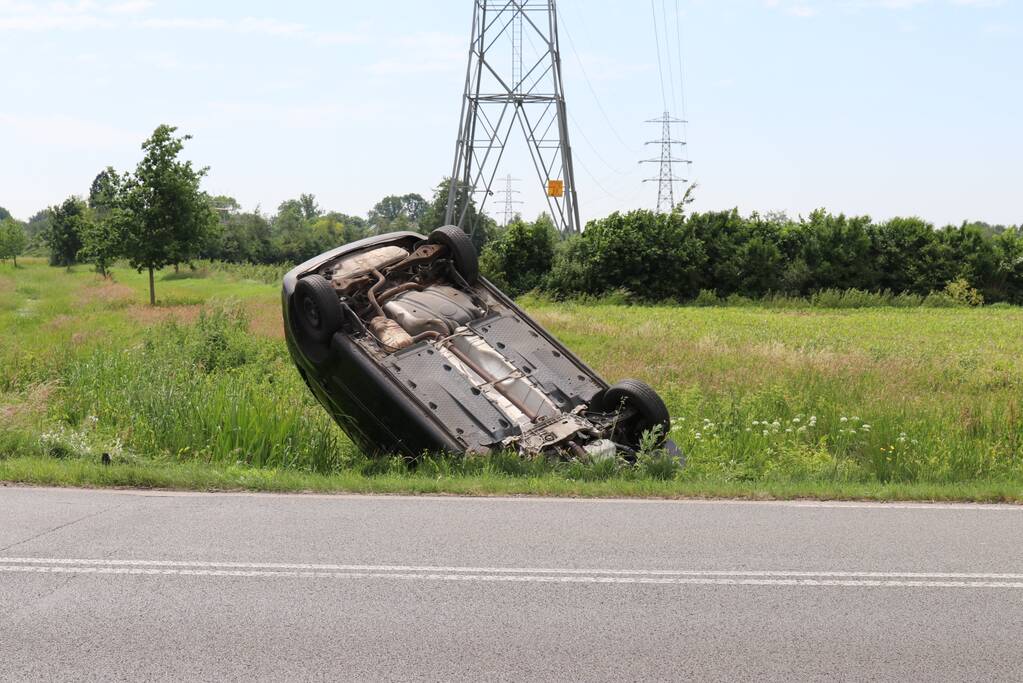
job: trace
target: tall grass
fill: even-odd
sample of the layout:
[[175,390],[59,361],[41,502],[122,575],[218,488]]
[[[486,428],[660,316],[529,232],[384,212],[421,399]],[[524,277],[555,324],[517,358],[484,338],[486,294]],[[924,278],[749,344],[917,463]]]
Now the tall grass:
[[543,301],[527,296],[522,302],[540,321],[610,381],[634,376],[653,384],[665,398],[675,422],[672,435],[689,458],[685,470],[652,453],[638,464],[529,461],[513,455],[424,458],[413,472],[401,458],[371,459],[358,452],[310,396],[279,339],[263,337],[247,317],[274,318],[279,305],[277,286],[248,284],[221,274],[176,279],[163,272],[159,285],[168,299],[205,302],[151,309],[134,300],[144,301],[146,282],[135,273],[117,270],[114,285],[82,269],[69,273],[32,263],[19,271],[0,269],[0,455],[52,458],[68,464],[96,460],[104,452],[136,474],[148,467],[196,466],[375,478],[380,481],[414,481],[418,490],[471,490],[475,480],[501,481],[506,490],[543,492],[620,491],[737,491],[756,486],[830,490],[837,486],[871,487],[976,485],[1023,488],[1023,311],[1013,308],[841,307],[837,310],[740,305],[710,308]]
[[284,275],[295,266],[287,264],[268,264],[230,263],[222,261],[200,260],[194,263],[196,273],[203,276],[213,273],[222,274],[239,279],[250,280],[266,284],[279,285],[283,279]]
[[348,443],[323,412],[313,402],[294,369],[275,344],[249,335],[246,318],[237,307],[221,306],[203,312],[193,326],[167,322],[158,326],[142,342],[121,351],[99,348],[68,363],[59,376],[60,387],[59,406],[61,420],[69,428],[94,425],[110,436],[121,438],[130,451],[164,457],[322,472],[334,472],[341,466]]

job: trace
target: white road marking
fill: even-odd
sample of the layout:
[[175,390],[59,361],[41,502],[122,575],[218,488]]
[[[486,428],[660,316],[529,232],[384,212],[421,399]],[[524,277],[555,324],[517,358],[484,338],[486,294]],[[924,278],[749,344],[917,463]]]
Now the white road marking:
[[120,575],[317,578],[352,579],[391,579],[447,581],[626,584],[798,586],[985,588],[1023,589],[1023,574],[1008,573],[800,571],[598,569],[554,568],[460,567],[389,565],[295,564],[147,560],[122,560],[47,558],[0,558],[0,573],[85,574]]

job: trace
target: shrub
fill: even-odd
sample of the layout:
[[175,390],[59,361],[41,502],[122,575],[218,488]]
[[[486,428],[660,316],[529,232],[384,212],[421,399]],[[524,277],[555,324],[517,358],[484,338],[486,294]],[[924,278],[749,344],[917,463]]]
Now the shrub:
[[567,293],[602,294],[617,288],[625,288],[642,300],[652,301],[689,299],[697,294],[700,271],[706,260],[703,245],[681,213],[658,214],[648,211],[634,211],[627,214],[615,213],[603,219],[590,222],[583,234],[567,248],[558,252],[558,259],[548,283],[556,291]]
[[526,223],[520,220],[511,223],[501,235],[487,244],[480,258],[482,273],[509,294],[515,296],[539,287],[554,263],[556,232],[550,219],[544,214],[533,223]]
[[722,304],[722,299],[719,298],[715,290],[701,289],[697,296],[693,301],[693,305],[705,307],[708,306],[716,306]]
[[984,301],[983,295],[976,289],[964,278],[960,277],[948,283],[943,291],[951,300],[960,305],[975,307],[983,305]]

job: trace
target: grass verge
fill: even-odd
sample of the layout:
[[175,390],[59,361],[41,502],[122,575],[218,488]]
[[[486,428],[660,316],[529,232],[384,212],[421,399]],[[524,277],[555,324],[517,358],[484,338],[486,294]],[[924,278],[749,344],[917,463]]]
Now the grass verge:
[[805,499],[832,500],[1023,503],[1023,485],[1017,483],[975,481],[956,485],[909,483],[767,482],[757,483],[698,481],[615,480],[593,481],[570,480],[554,474],[525,478],[494,473],[475,476],[436,477],[417,473],[368,475],[352,470],[326,475],[304,472],[233,465],[221,466],[193,462],[104,465],[80,460],[61,461],[50,458],[19,457],[0,460],[0,481],[29,485],[95,488],[106,487],[203,491],[239,491],[295,493],[333,493],[498,496],[546,496],[588,498],[726,498],[756,500],[788,500]]
[[[278,289],[234,272],[158,273],[159,307],[145,306],[146,279],[118,268],[112,282],[79,267],[70,272],[31,262],[18,269],[0,266],[0,480],[34,484],[168,488],[497,495],[797,498],[921,500],[1021,501],[1023,484],[1023,309],[678,307],[522,300],[526,309],[610,381],[632,376],[650,383],[664,396],[675,422],[672,436],[689,457],[684,471],[653,457],[632,468],[614,463],[545,463],[510,457],[428,459],[414,472],[397,459],[369,459],[360,453],[312,399],[289,360],[281,338]],[[98,465],[102,452],[111,455],[113,466]]]

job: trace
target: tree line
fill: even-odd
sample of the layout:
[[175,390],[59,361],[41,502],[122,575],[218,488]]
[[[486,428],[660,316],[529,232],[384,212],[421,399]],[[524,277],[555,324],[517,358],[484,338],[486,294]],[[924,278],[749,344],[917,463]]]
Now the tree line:
[[822,209],[794,220],[782,214],[740,216],[738,211],[660,214],[642,210],[615,214],[589,222],[581,235],[561,240],[545,216],[532,223],[516,221],[489,241],[482,255],[482,270],[514,296],[536,288],[555,296],[603,295],[622,290],[635,300],[685,302],[710,292],[716,297],[808,296],[826,290],[852,290],[918,295],[946,292],[967,303],[1000,302],[1023,304],[1023,228],[970,223],[938,229],[919,218],[895,218],[882,222],[830,213]]
[[[923,296],[951,288],[966,300],[1023,304],[1023,228],[974,223],[938,228],[918,218],[895,218],[882,222],[820,210],[794,220],[783,214],[742,215],[736,210],[686,214],[683,207],[668,215],[638,210],[590,221],[581,235],[563,238],[545,214],[530,222],[518,218],[502,228],[467,201],[483,272],[514,296],[535,289],[557,297],[598,296],[624,291],[635,300],[686,302],[711,291],[715,297],[807,296],[827,289],[901,293]],[[323,210],[311,193],[281,203],[273,214],[243,210],[234,197],[206,194],[200,187],[207,170],[178,159],[188,136],[175,136],[176,128],[160,125],[143,145],[143,158],[133,172],[121,173],[108,166],[94,178],[87,198],[73,196],[20,224],[0,207],[0,259],[14,258],[25,251],[48,252],[52,266],[89,262],[103,275],[115,260],[125,259],[133,268],[150,273],[150,302],[156,302],[152,271],[200,259],[259,264],[295,264],[344,243],[395,230],[430,231],[444,223],[449,181],[440,182],[429,199],[415,193],[385,196],[364,217]]]

